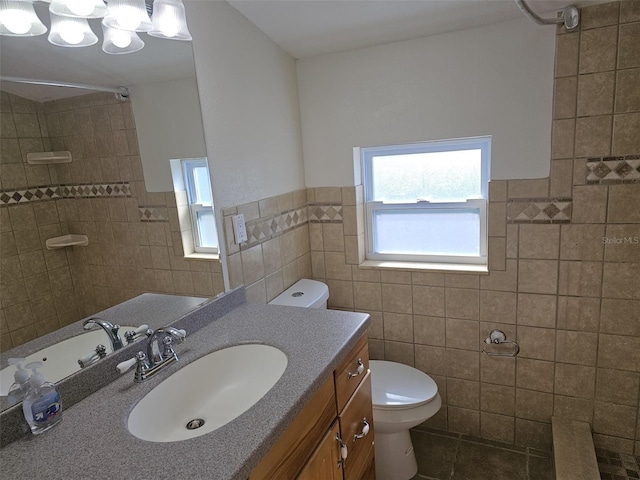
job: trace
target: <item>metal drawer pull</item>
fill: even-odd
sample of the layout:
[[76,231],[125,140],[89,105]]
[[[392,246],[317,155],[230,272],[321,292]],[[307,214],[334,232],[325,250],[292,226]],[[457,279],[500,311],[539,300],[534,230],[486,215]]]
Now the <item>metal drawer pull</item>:
[[355,434],[354,437],[354,442],[365,437],[369,432],[370,428],[370,426],[365,417],[363,421],[364,426],[361,433],[359,434]]
[[353,377],[360,375],[364,372],[364,365],[361,358],[359,358],[357,362],[358,366],[356,372],[348,372],[347,374],[347,378],[350,379]]
[[338,442],[340,446],[340,450],[341,458],[337,460],[338,468],[339,468],[343,465],[348,455],[348,450],[347,446],[338,433],[336,433],[336,439]]

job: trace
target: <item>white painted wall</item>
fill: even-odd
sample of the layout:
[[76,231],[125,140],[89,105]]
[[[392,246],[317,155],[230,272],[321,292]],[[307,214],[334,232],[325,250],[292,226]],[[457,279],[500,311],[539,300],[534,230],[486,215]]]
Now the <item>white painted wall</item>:
[[295,61],[237,11],[224,2],[209,0],[185,1],[193,45],[206,144],[216,208],[229,207],[304,188],[304,180]]
[[382,145],[492,134],[492,179],[516,179],[545,177],[549,174],[555,34],[555,27],[542,27],[523,17],[513,21],[402,42],[299,60],[297,64],[301,111],[306,187],[354,185],[353,147]]
[[131,87],[131,100],[135,119],[146,188],[149,192],[174,191],[169,160],[173,159],[206,157],[206,151],[201,112],[195,77],[180,80],[151,84],[139,85]]

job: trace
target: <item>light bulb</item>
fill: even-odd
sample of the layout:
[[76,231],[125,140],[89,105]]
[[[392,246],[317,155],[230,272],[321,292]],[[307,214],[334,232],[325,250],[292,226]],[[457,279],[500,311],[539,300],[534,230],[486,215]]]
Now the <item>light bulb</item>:
[[118,24],[118,28],[124,30],[133,31],[140,27],[141,21],[139,17],[136,9],[130,6],[123,6],[118,9],[116,15]]
[[71,45],[78,45],[83,41],[85,36],[84,32],[71,22],[65,22],[62,26],[62,30],[60,36],[65,42]]
[[0,21],[4,24],[9,31],[17,35],[22,35],[28,32],[31,28],[31,21],[27,12],[15,9],[10,9],[1,13],[3,14],[0,18]]
[[74,14],[80,17],[85,17],[91,14],[94,10],[94,5],[90,2],[86,0],[67,0],[66,5],[69,10]]
[[132,41],[131,36],[128,32],[122,31],[113,30],[111,39],[113,43],[117,48],[124,49],[130,46]]
[[167,15],[158,20],[158,25],[159,29],[165,36],[170,37],[174,37],[179,32],[180,28],[178,23],[175,18]]

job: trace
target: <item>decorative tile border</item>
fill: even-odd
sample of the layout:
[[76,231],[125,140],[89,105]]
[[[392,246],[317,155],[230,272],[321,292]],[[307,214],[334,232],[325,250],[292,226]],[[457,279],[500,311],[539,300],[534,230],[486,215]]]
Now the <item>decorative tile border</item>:
[[509,202],[507,206],[507,223],[569,223],[571,220],[572,206],[572,198],[566,198],[552,199],[544,198],[536,199],[520,199]]
[[140,216],[140,222],[169,222],[168,211],[167,207],[163,206],[139,206],[138,209]]
[[627,155],[629,156],[588,158],[587,163],[587,175],[586,180],[588,184],[636,183],[640,183],[640,155]]
[[307,207],[302,207],[296,209],[272,216],[267,218],[263,218],[247,222],[246,224],[248,240],[243,245],[247,248],[263,242],[297,227],[308,223]]
[[309,222],[314,223],[343,223],[343,208],[341,204],[308,204],[308,210]]
[[128,182],[123,182],[119,183],[87,184],[30,187],[25,189],[0,191],[0,205],[8,205],[22,203],[52,200],[56,199],[75,198],[121,197],[127,197],[131,196],[131,190]]

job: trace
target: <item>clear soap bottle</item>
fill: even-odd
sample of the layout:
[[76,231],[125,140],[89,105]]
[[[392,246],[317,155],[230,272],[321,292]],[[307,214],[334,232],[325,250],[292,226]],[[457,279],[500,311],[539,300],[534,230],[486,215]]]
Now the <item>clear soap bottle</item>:
[[25,396],[23,400],[23,411],[25,418],[29,425],[33,434],[39,434],[51,428],[62,420],[62,406],[59,395],[54,384],[46,382],[42,374],[37,371],[37,368],[41,367],[43,363],[37,362],[32,362],[25,367],[33,371],[29,380],[31,389]]
[[16,365],[16,370],[14,373],[14,382],[10,387],[8,394],[8,402],[10,406],[14,405],[22,401],[27,392],[30,390],[29,375],[28,371],[23,368],[22,363],[26,360],[22,358],[9,358],[7,362],[11,365]]

